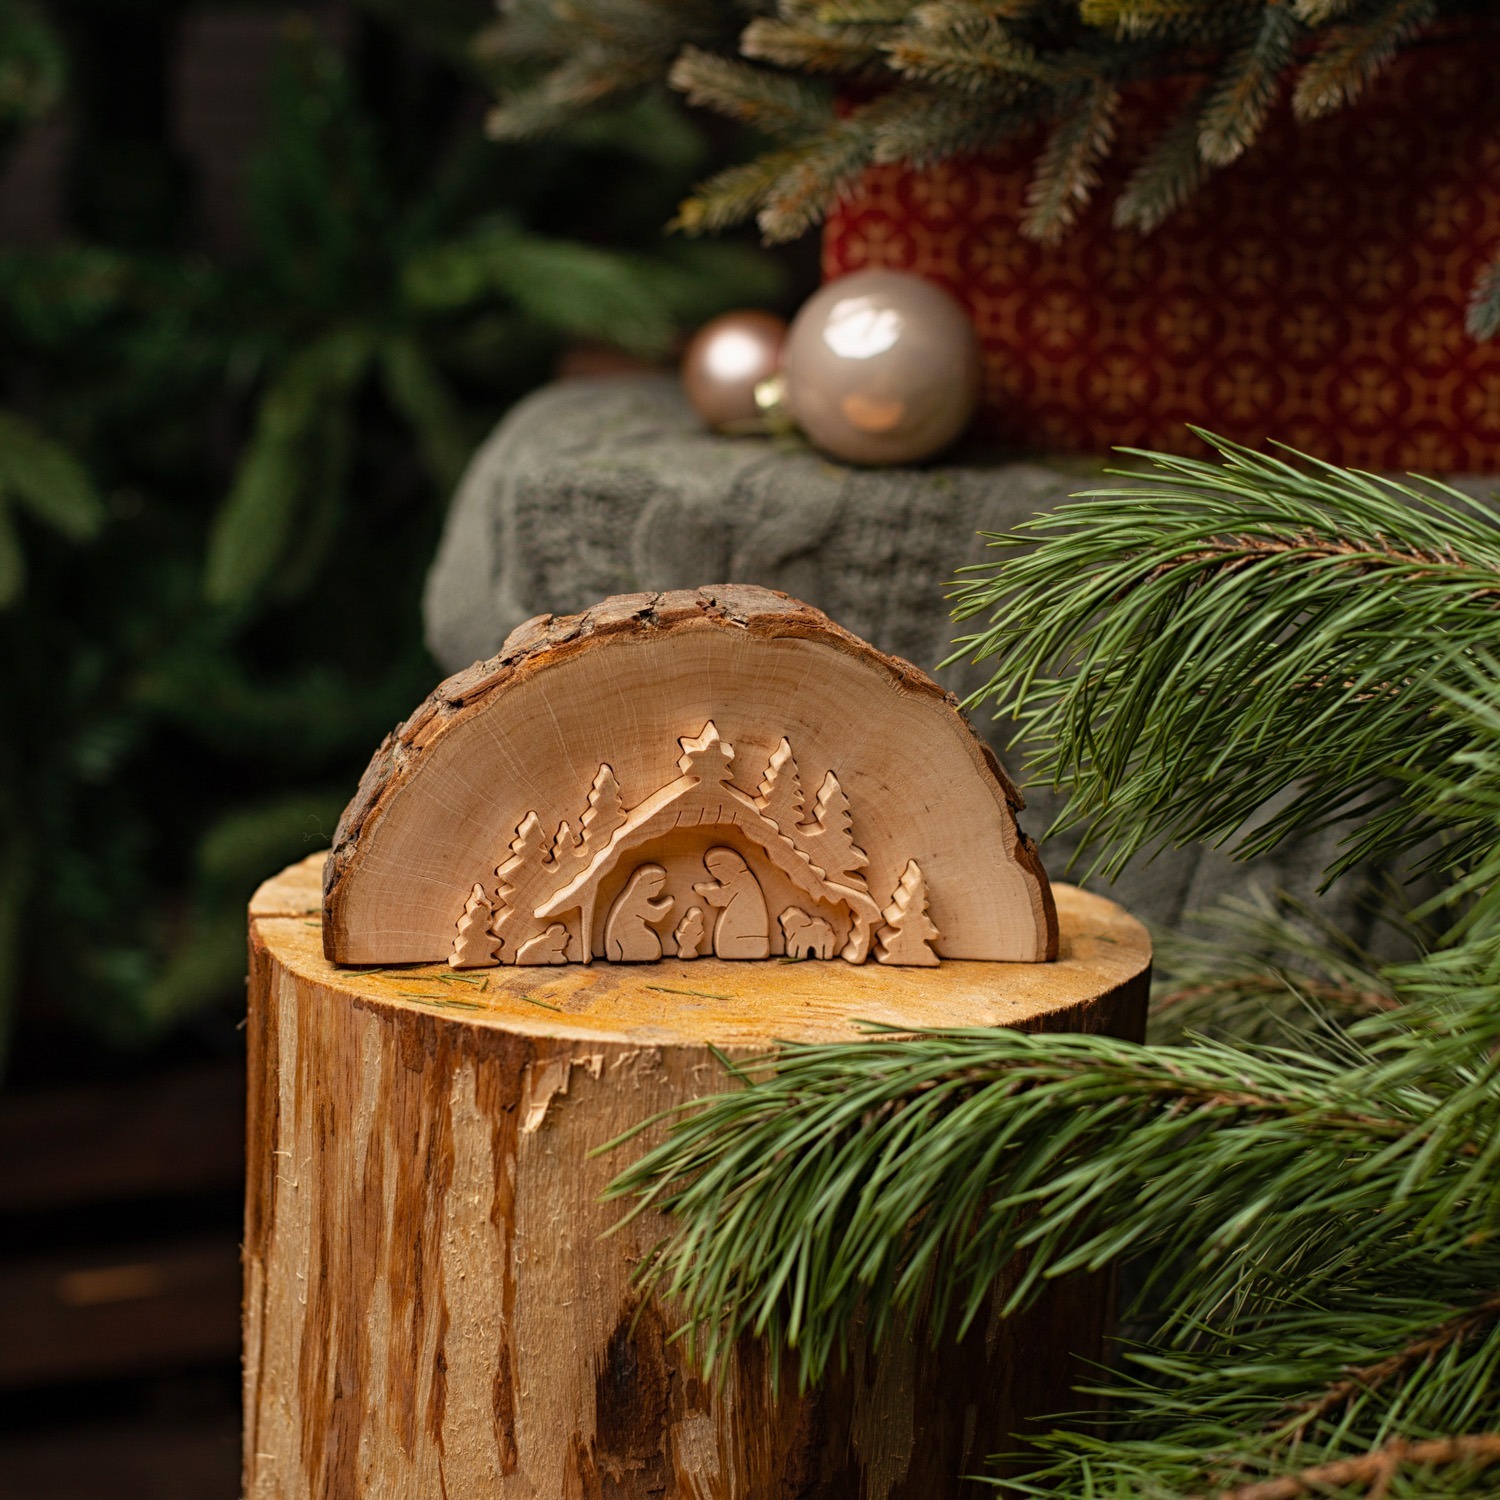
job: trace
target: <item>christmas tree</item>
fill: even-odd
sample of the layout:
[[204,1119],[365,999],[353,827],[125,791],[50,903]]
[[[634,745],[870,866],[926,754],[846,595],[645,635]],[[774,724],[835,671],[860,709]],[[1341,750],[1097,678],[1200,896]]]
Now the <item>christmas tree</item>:
[[832,770],[825,774],[814,802],[814,822],[796,828],[795,839],[807,852],[815,865],[830,878],[863,886],[865,880],[859,872],[869,863],[865,851],[852,841],[852,816],[848,799]]
[[602,848],[625,820],[626,812],[619,785],[612,767],[603,763],[596,774],[589,793],[586,809],[580,821],[579,857],[585,861]]
[[[243,994],[245,901],[259,880],[325,845],[373,745],[435,678],[421,639],[421,583],[452,486],[474,446],[510,403],[551,376],[558,356],[577,340],[600,339],[651,358],[724,307],[776,296],[775,267],[747,247],[662,245],[659,229],[708,147],[679,110],[646,100],[563,140],[500,148],[472,128],[492,72],[466,46],[484,6],[356,7],[331,30],[293,17],[282,37],[250,170],[233,174],[238,241],[218,250],[196,238],[219,177],[188,166],[178,95],[213,86],[180,74],[221,7],[150,0],[123,17],[69,18],[27,3],[0,8],[0,149],[61,104],[66,165],[7,199],[59,199],[59,233],[0,246],[0,1073],[17,998],[32,1021],[76,1017],[91,1031],[134,1046],[210,1007],[228,1016]],[[249,48],[239,89],[254,85],[259,45]]]
[[909,860],[904,870],[890,904],[882,912],[885,925],[877,932],[877,957],[884,963],[915,966],[936,966],[940,960],[930,943],[940,935],[929,914],[927,888],[920,868],[915,860]]
[[462,916],[459,921],[453,950],[449,957],[449,965],[455,969],[497,966],[500,941],[489,929],[494,915],[494,908],[482,885],[476,883],[473,887]]
[[959,593],[960,615],[986,619],[965,648],[997,665],[979,700],[1014,718],[1042,752],[1036,771],[1071,792],[1061,822],[1084,826],[1106,869],[1160,846],[1204,838],[1245,856],[1340,817],[1352,827],[1329,879],[1362,859],[1405,860],[1435,891],[1394,911],[1417,940],[1402,961],[1380,963],[1292,911],[1240,903],[1208,939],[1169,946],[1149,1043],[980,1029],[787,1049],[747,1087],[708,1100],[615,1184],[675,1212],[679,1226],[650,1269],[685,1309],[710,1364],[741,1331],[763,1331],[804,1380],[822,1376],[861,1323],[887,1338],[918,1308],[928,1327],[963,1330],[998,1285],[1006,1312],[1025,1306],[1050,1277],[1122,1264],[1134,1295],[1115,1365],[1089,1382],[1110,1398],[1105,1417],[1065,1419],[1011,1464],[1007,1493],[1289,1500],[1302,1496],[1492,1495],[1500,1447],[1500,1172],[1500,843],[1500,511],[1437,485],[1407,485],[1222,445],[1219,463],[1164,458],[1127,486],[1093,492],[993,543],[1002,555]]
[[769,760],[766,771],[758,787],[756,801],[765,816],[775,823],[780,831],[790,837],[804,818],[805,799],[798,768],[789,741],[783,738]]
[[527,813],[510,845],[510,856],[498,865],[496,871],[499,880],[498,899],[492,930],[511,952],[517,952],[523,944],[543,930],[533,911],[552,881],[556,869],[550,857],[556,843],[549,841],[537,813]]
[[[1122,90],[1145,81],[1180,79],[1183,97],[1114,204],[1117,224],[1150,230],[1189,197],[1206,175],[1237,160],[1255,141],[1277,103],[1288,94],[1298,120],[1310,123],[1360,98],[1392,59],[1442,30],[1476,40],[1495,34],[1493,7],[1462,0],[1111,0],[927,3],[923,0],[776,0],[751,7],[748,25],[736,9],[664,0],[511,0],[496,45],[533,65],[533,81],[507,90],[491,122],[496,133],[517,139],[574,119],[580,113],[667,79],[690,100],[741,122],[772,143],[759,156],[716,174],[682,204],[677,223],[688,231],[714,230],[753,216],[769,241],[793,239],[818,222],[875,162],[930,164],[1037,131],[1038,147],[1023,233],[1047,243],[1066,233],[1098,187],[1098,166],[1113,148]],[[1471,329],[1487,338],[1500,329],[1499,262],[1472,287]]]

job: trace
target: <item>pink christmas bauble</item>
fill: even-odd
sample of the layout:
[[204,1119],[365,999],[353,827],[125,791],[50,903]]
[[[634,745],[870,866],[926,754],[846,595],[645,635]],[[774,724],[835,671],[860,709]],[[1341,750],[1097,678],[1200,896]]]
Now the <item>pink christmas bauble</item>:
[[755,395],[757,385],[776,374],[788,325],[780,318],[762,311],[743,310],[726,313],[707,323],[691,340],[682,359],[681,376],[686,395],[701,418],[715,430],[753,430],[759,427],[760,412]]
[[821,287],[794,318],[781,357],[789,415],[813,443],[837,458],[863,465],[903,464],[930,457],[952,442],[969,423],[978,399],[981,372],[979,340],[966,311],[949,293],[917,276],[878,269],[852,274]]

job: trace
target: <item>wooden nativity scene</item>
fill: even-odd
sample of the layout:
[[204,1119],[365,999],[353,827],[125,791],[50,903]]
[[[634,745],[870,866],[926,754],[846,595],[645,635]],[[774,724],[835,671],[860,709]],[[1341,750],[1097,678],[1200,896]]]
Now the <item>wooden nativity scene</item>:
[[594,778],[576,838],[564,820],[550,839],[535,809],[527,810],[491,891],[476,883],[459,921],[448,964],[456,968],[591,961],[642,962],[672,957],[759,960],[771,957],[865,960],[873,947],[880,962],[929,966],[938,963],[923,876],[915,860],[908,861],[889,903],[882,911],[861,872],[869,860],[852,838],[850,805],[833,770],[826,771],[811,818],[806,818],[799,770],[787,738],[781,738],[753,795],[732,782],[735,753],[710,720],[697,735],[681,738],[676,777],[627,810],[612,766],[602,763]]
[[813,960],[932,968],[945,959],[1041,962],[1056,956],[1056,920],[1045,873],[1014,818],[1021,798],[949,696],[911,665],[884,655],[806,606],[766,590],[741,588],[683,594],[678,616],[646,601],[675,596],[622,596],[560,623],[546,616],[521,628],[498,658],[453,681],[382,747],[342,825],[328,866],[325,935],[328,957],[344,964],[446,962],[454,970],[602,963]]

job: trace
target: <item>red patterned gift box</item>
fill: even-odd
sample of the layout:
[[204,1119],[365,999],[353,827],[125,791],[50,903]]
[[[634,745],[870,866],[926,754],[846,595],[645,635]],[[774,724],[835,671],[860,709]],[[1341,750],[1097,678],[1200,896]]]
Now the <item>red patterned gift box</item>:
[[1500,343],[1477,344],[1463,329],[1466,296],[1500,245],[1500,88],[1474,49],[1443,43],[1404,57],[1355,108],[1299,128],[1284,104],[1260,141],[1238,163],[1210,177],[1191,200],[1152,234],[1115,230],[1109,218],[1122,181],[1162,127],[1164,97],[1142,90],[1122,110],[1119,142],[1097,198],[1062,244],[1047,248],[1020,237],[1019,224],[1036,148],[1034,136],[1001,153],[917,171],[883,166],[829,220],[823,242],[824,280],[872,266],[911,271],[947,286],[969,307],[986,350],[982,435],[1017,447],[1080,452],[1130,445],[1182,452],[1200,451],[1187,422],[1254,445],[1273,437],[1331,461],[1378,470],[1500,472]]

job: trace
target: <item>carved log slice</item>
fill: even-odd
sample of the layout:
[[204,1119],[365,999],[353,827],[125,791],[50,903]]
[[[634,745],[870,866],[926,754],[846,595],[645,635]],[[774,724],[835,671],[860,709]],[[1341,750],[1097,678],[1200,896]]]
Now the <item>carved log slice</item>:
[[[336,963],[542,964],[610,957],[606,920],[641,867],[662,866],[660,926],[633,935],[628,951],[675,953],[675,930],[713,878],[705,859],[724,848],[745,859],[770,914],[763,942],[745,927],[753,901],[744,898],[726,926],[725,952],[785,954],[785,933],[775,914],[794,907],[834,933],[826,947],[855,962],[918,963],[958,959],[1037,962],[1056,955],[1056,919],[1046,877],[1015,816],[1022,799],[948,694],[909,663],[881,654],[807,606],[766,589],[729,586],[688,592],[621,596],[570,619],[538,618],[517,629],[498,656],[448,680],[379,749],[340,824],[325,873],[325,952]],[[910,902],[915,863],[926,909],[912,914],[924,937],[875,943],[889,905]],[[474,929],[474,886],[495,906],[493,957]]]

